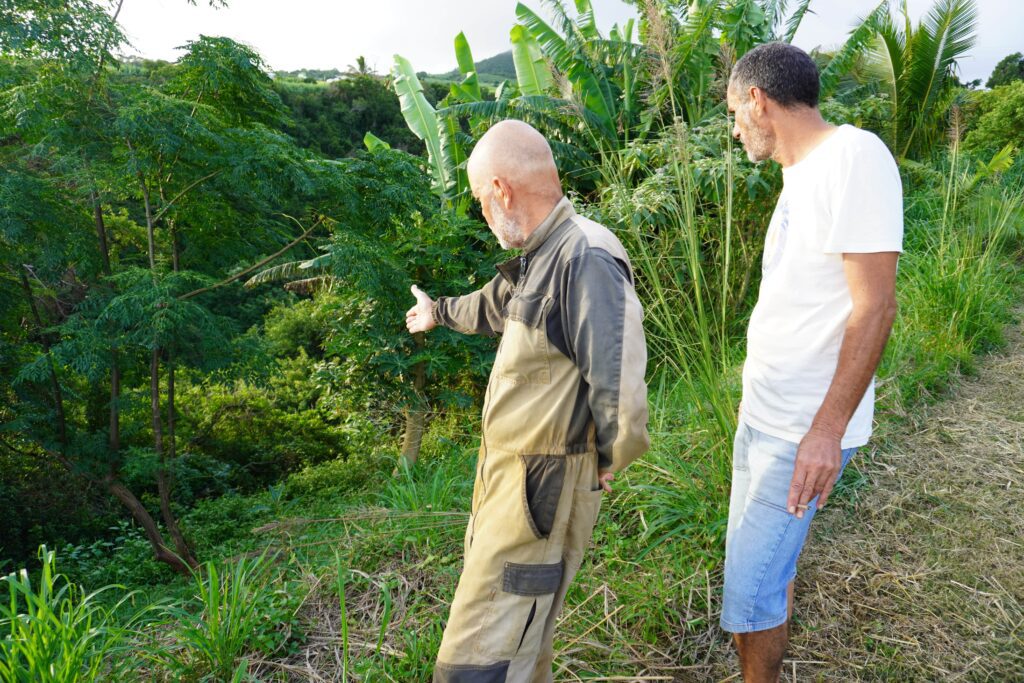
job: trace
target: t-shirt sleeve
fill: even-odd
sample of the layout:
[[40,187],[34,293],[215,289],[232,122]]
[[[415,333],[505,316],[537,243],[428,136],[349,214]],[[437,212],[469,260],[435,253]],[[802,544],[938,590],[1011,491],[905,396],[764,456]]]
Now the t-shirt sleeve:
[[903,208],[902,185],[897,166],[886,145],[873,134],[863,133],[857,139],[842,147],[831,199],[831,222],[823,247],[824,253],[857,253],[902,252],[903,230]]

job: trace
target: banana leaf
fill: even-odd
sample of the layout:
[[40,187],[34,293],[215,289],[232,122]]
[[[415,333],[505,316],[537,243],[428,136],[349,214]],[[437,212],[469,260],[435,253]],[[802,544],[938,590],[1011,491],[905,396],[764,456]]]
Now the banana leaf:
[[544,95],[552,87],[553,79],[549,68],[538,43],[524,26],[517,24],[511,29],[510,36],[513,49],[513,58],[520,92],[525,96]]
[[456,184],[456,175],[455,166],[441,123],[435,110],[425,98],[422,87],[410,62],[396,53],[393,71],[394,81],[393,86],[399,98],[402,112],[409,129],[426,145],[428,156],[428,165],[434,186],[434,190],[445,202],[449,201]]

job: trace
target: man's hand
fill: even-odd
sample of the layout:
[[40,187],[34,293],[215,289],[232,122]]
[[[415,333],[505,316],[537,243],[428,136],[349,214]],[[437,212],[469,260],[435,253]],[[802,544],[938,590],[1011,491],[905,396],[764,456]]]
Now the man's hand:
[[601,489],[606,493],[611,493],[612,489],[609,483],[614,480],[615,476],[613,472],[601,472],[599,475],[599,484]]
[[834,486],[841,467],[841,437],[812,427],[800,443],[797,452],[795,466],[787,503],[787,510],[798,518],[802,518],[810,502],[815,496],[819,496],[818,509],[823,508]]
[[410,333],[426,332],[432,329],[436,326],[432,313],[433,302],[430,297],[415,285],[412,285],[411,290],[416,299],[416,304],[406,312],[406,322],[407,328]]

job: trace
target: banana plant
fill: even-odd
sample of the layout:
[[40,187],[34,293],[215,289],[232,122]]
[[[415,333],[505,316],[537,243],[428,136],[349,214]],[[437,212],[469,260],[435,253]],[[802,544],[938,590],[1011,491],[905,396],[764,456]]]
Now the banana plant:
[[445,206],[459,209],[463,214],[467,206],[468,182],[464,168],[465,154],[457,138],[457,123],[440,116],[423,94],[423,88],[410,62],[396,53],[393,71],[393,86],[399,98],[403,116],[410,130],[425,144],[428,155],[428,166],[434,192],[440,197]]
[[510,38],[513,50],[513,58],[519,90],[522,95],[529,96],[540,96],[548,94],[551,90],[553,85],[553,79],[550,69],[537,41],[523,25],[515,24],[510,32]]
[[[600,123],[600,136],[610,141],[616,141],[618,88],[609,78],[604,65],[597,62],[586,48],[588,44],[587,32],[597,31],[588,24],[594,18],[591,11],[588,18],[581,18],[583,26],[577,25],[568,15],[560,2],[554,2],[550,3],[563,34],[558,33],[534,11],[522,3],[517,3],[516,16],[519,21],[538,42],[545,55],[572,86],[573,94],[581,106],[594,114]],[[591,41],[599,39],[601,34],[597,34]]]
[[463,83],[451,85],[451,97],[461,101],[482,101],[483,97],[479,82],[474,59],[467,39],[464,33],[460,32],[455,39],[455,51],[459,70],[464,77]]

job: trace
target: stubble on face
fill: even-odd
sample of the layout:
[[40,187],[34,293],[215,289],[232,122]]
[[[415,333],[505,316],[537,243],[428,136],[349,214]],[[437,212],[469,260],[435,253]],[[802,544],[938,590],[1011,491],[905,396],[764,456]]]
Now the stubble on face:
[[730,85],[730,98],[733,102],[736,127],[740,134],[740,140],[750,161],[756,163],[773,157],[775,146],[775,136],[769,129],[759,126],[753,119],[751,112],[754,102],[748,94],[745,98],[737,94]]
[[525,238],[518,220],[506,212],[504,208],[496,197],[492,196],[489,201],[490,217],[490,228],[497,238],[501,247],[505,250],[522,247],[525,242]]

